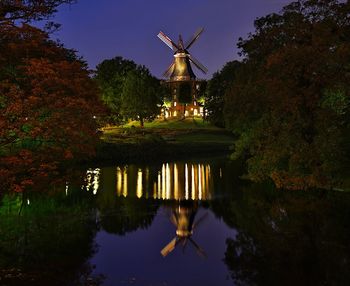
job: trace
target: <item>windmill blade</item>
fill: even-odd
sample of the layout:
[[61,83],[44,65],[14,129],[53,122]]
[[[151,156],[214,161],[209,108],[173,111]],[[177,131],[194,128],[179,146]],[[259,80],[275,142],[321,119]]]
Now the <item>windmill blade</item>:
[[205,252],[193,239],[189,237],[188,239],[189,239],[192,244],[193,244],[197,251],[198,255],[199,255],[204,258],[207,258],[207,256]]
[[169,253],[173,251],[176,245],[178,240],[176,236],[172,241],[165,246],[161,251],[162,256],[164,257],[168,255]]
[[175,61],[173,61],[173,62],[163,74],[164,77],[169,77],[171,74],[173,70],[175,65]]
[[179,36],[179,45],[182,51],[183,49],[184,51],[184,45],[183,40],[181,34]]
[[205,213],[202,217],[197,220],[193,225],[193,231],[202,223],[207,219],[208,213]]
[[189,60],[200,70],[205,74],[208,72],[208,69],[203,65],[196,59],[191,55],[188,55]]
[[160,31],[157,36],[171,49],[174,51],[179,50],[179,47],[167,36],[161,31]]
[[191,38],[187,41],[185,45],[186,49],[189,49],[195,42],[199,37],[200,35],[204,30],[204,28],[199,28]]
[[183,253],[185,253],[185,249],[187,245],[188,238],[187,237],[185,238],[184,239],[182,244],[183,248],[182,249]]

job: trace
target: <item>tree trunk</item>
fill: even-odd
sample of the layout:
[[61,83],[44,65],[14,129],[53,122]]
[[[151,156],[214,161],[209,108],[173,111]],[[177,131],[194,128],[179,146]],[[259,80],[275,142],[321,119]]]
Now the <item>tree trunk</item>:
[[142,129],[144,126],[144,121],[143,117],[140,116],[140,125]]

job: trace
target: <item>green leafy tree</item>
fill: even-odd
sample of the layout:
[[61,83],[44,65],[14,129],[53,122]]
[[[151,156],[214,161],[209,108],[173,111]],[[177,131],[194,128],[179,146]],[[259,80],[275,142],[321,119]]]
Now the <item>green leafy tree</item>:
[[163,94],[163,89],[158,79],[157,79],[151,75],[147,68],[143,66],[138,66],[137,69],[129,71],[127,74],[123,85],[121,97],[121,114],[127,118],[139,120],[142,128],[144,125],[144,120],[150,120],[155,118],[159,114],[163,101],[162,102]]
[[332,0],[300,0],[287,5],[280,14],[271,14],[255,21],[256,31],[245,40],[241,39],[238,44],[244,57],[243,63],[225,99],[225,107],[224,111],[226,125],[240,138],[235,144],[234,158],[248,155],[248,170],[250,178],[257,180],[272,178],[277,186],[295,189],[324,186],[332,187],[349,158],[349,135],[350,112],[349,108],[350,30],[349,12],[350,6],[348,2]]
[[108,108],[110,112],[109,121],[117,123],[122,121],[121,108],[121,99],[123,87],[124,82],[129,71],[136,70],[137,66],[133,61],[124,59],[121,57],[116,57],[112,59],[105,60],[98,65],[96,69],[96,73],[95,78],[100,88],[101,92],[101,98],[104,103]]
[[224,105],[224,98],[225,94],[228,90],[234,80],[236,76],[236,72],[239,68],[241,64],[237,61],[233,61],[227,63],[221,70],[215,73],[212,78],[208,83],[206,91],[205,102],[205,107],[208,113],[207,119],[213,124],[220,127],[224,127],[224,117],[223,113]]

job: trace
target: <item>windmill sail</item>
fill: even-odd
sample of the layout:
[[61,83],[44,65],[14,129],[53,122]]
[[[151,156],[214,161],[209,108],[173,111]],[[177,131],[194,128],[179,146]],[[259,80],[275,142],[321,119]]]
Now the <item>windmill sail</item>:
[[195,33],[184,45],[181,34],[179,36],[178,45],[168,37],[164,32],[159,32],[158,36],[174,53],[174,61],[166,71],[163,75],[168,78],[172,81],[184,81],[195,80],[196,78],[191,66],[191,63],[205,74],[208,72],[208,69],[203,65],[188,52],[188,50],[197,40],[201,34],[204,30],[203,28],[199,28]]

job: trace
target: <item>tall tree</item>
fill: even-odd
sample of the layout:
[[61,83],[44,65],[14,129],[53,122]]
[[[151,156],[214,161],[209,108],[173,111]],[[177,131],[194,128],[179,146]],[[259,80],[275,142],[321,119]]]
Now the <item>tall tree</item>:
[[104,103],[108,108],[110,112],[110,116],[109,121],[113,121],[113,123],[117,123],[122,120],[121,109],[121,99],[123,87],[124,82],[129,71],[135,70],[137,67],[136,63],[130,60],[124,59],[121,57],[114,57],[116,58],[105,60],[98,65],[97,66],[96,71],[95,78],[101,90],[101,98]]
[[2,179],[1,187],[5,189],[9,187],[5,182],[7,178],[13,189],[19,191],[32,184],[35,179],[47,176],[47,172],[56,169],[60,162],[94,155],[94,147],[98,137],[96,133],[97,125],[94,118],[101,111],[98,99],[98,89],[89,75],[86,64],[77,58],[72,51],[66,49],[49,39],[46,33],[28,25],[18,27],[10,24],[0,24],[0,175]]
[[255,21],[256,32],[245,40],[241,39],[238,45],[242,50],[244,62],[232,86],[225,99],[225,117],[227,126],[241,138],[235,144],[234,158],[249,153],[248,168],[250,177],[256,181],[271,177],[279,187],[299,188],[332,186],[349,156],[349,144],[350,100],[349,96],[350,44],[350,22],[349,18],[350,2],[331,0],[299,0],[286,6],[280,14],[271,14]]
[[163,101],[163,89],[158,80],[149,73],[148,69],[140,65],[137,69],[129,71],[123,84],[121,100],[121,114],[127,118],[138,119],[140,123],[143,128],[145,119],[153,119],[159,114]]
[[223,113],[224,105],[224,98],[225,94],[228,90],[235,78],[236,72],[240,66],[240,62],[236,61],[232,61],[225,64],[225,66],[219,71],[215,73],[212,78],[208,83],[206,91],[205,100],[205,107],[208,113],[207,119],[213,124],[219,127],[224,127],[224,117]]

